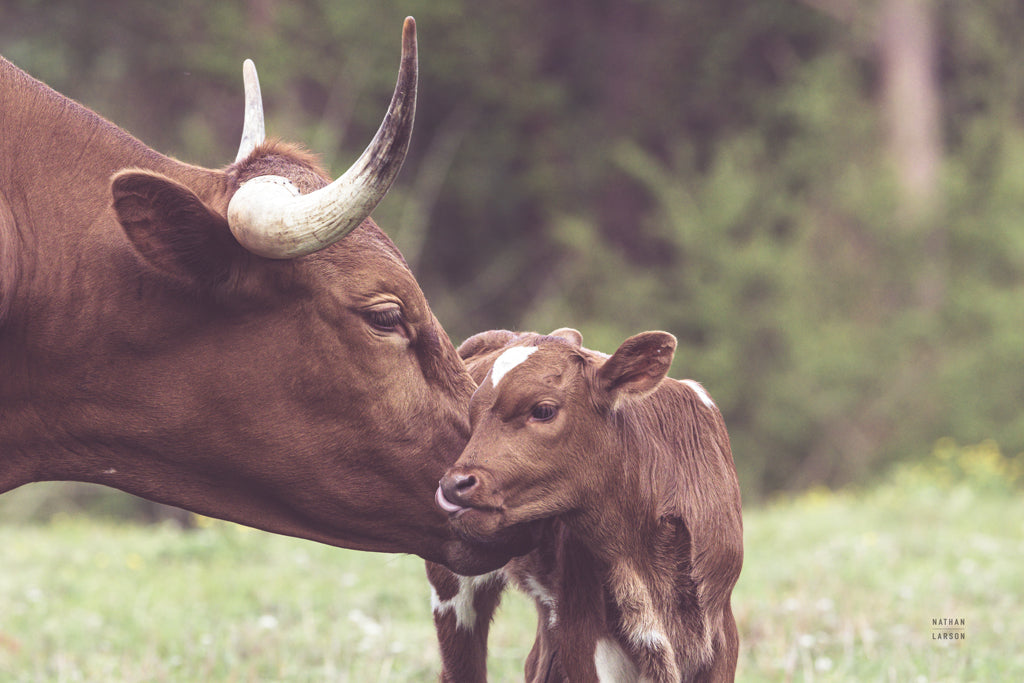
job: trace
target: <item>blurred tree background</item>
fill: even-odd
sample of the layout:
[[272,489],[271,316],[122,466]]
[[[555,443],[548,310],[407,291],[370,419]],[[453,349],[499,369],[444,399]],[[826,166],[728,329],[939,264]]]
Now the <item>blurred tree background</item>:
[[725,413],[747,501],[801,487],[868,482],[895,462],[926,456],[940,438],[968,444],[990,439],[1013,457],[1024,450],[1024,62],[1024,14],[1016,1],[890,0],[617,0],[408,0],[241,0],[129,3],[117,0],[4,0],[0,8],[0,53],[38,78],[94,109],[161,151],[214,167],[233,159],[242,122],[241,61],[251,56],[259,67],[270,135],[304,142],[340,173],[371,138],[394,86],[403,16],[417,17],[420,45],[420,97],[413,147],[397,186],[374,215],[403,251],[454,342],[493,327],[547,331],[567,324],[582,330],[586,345],[608,351],[639,330],[665,329],[680,338],[673,376],[697,378],[707,386]]

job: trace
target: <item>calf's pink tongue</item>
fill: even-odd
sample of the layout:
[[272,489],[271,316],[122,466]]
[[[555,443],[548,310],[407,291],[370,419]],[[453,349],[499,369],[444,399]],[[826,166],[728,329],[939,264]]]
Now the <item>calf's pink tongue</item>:
[[465,507],[453,503],[447,499],[439,485],[435,494],[435,501],[437,505],[449,514],[457,513],[466,509]]

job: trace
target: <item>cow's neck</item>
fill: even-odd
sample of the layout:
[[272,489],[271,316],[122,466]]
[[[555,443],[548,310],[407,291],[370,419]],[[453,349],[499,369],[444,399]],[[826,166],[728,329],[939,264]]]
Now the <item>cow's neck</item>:
[[[84,453],[76,424],[110,424],[103,412],[117,412],[116,396],[106,403],[84,400],[96,393],[99,379],[122,384],[132,370],[125,362],[111,368],[128,348],[145,354],[145,339],[168,339],[168,330],[152,334],[157,309],[170,320],[175,306],[189,306],[185,296],[151,299],[161,288],[148,284],[137,257],[111,213],[110,175],[125,168],[146,168],[194,185],[208,185],[212,172],[183,164],[154,151],[103,118],[59,94],[0,58],[0,101],[3,107],[0,134],[0,377],[0,451],[0,492],[30,480],[46,478],[86,479],[81,471],[42,471],[53,452],[69,467],[79,462],[93,476],[118,466],[109,453]],[[140,279],[135,286],[126,283],[126,277],[136,271]],[[107,442],[112,453],[125,450],[113,439]],[[179,318],[195,324],[195,316],[183,313]],[[102,468],[89,461],[96,457],[104,461]],[[118,310],[117,319],[110,319],[110,310]]]
[[18,274],[13,298],[6,287],[2,289],[8,321],[18,314],[40,318],[40,307],[56,305],[47,294],[59,293],[59,303],[70,308],[58,318],[63,321],[97,299],[115,297],[125,287],[104,290],[109,277],[121,282],[133,253],[112,214],[111,176],[121,170],[133,168],[156,171],[212,196],[227,191],[215,182],[222,174],[179,162],[153,150],[107,120],[46,86],[0,58],[0,101],[4,107],[0,132],[0,245],[5,271]]
[[0,58],[0,101],[3,107],[0,134],[0,219],[9,214],[10,224],[3,227],[5,260],[12,252],[19,260],[19,270],[26,287],[44,291],[53,277],[82,277],[107,263],[111,251],[126,246],[126,241],[112,215],[111,177],[120,170],[136,168],[158,172],[203,192],[224,191],[210,182],[223,174],[180,162],[153,150],[101,116],[58,93]]
[[[17,133],[0,135],[0,187],[20,198],[23,204],[42,207],[50,215],[72,216],[80,224],[89,213],[107,208],[110,203],[109,182],[112,174],[126,168],[146,168],[187,181],[203,177],[204,169],[187,165],[159,153],[97,114],[53,90],[0,58],[0,99],[4,106],[3,127]],[[37,226],[36,232],[66,231],[72,227],[65,223]],[[13,194],[13,190],[20,190],[22,195]]]

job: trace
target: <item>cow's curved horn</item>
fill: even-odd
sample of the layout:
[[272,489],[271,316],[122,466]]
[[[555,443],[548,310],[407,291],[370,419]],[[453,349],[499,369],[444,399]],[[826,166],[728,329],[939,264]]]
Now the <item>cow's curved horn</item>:
[[409,145],[415,112],[417,77],[417,51],[414,19],[407,17],[403,28],[402,59],[398,80],[387,114],[372,141],[356,162],[341,176],[328,186],[302,196],[291,182],[281,176],[262,176],[251,179],[241,185],[229,203],[228,218],[231,231],[246,249],[261,256],[279,259],[295,258],[320,250],[339,240],[360,224],[386,194],[402,165]]
[[243,130],[239,148],[235,159],[236,163],[247,157],[265,138],[264,116],[259,82],[254,62],[250,59],[246,59],[243,63],[243,75],[245,98],[245,106]]

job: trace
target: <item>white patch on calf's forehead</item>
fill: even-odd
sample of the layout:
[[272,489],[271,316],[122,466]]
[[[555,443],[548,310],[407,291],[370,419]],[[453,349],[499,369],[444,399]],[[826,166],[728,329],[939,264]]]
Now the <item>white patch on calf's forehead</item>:
[[538,347],[534,346],[528,347],[513,347],[506,350],[495,360],[491,370],[491,376],[492,386],[496,387],[506,374],[526,360],[531,355],[537,351]]
[[714,402],[703,386],[694,380],[687,379],[681,381],[697,394],[702,403],[709,408],[714,408],[715,406]]

